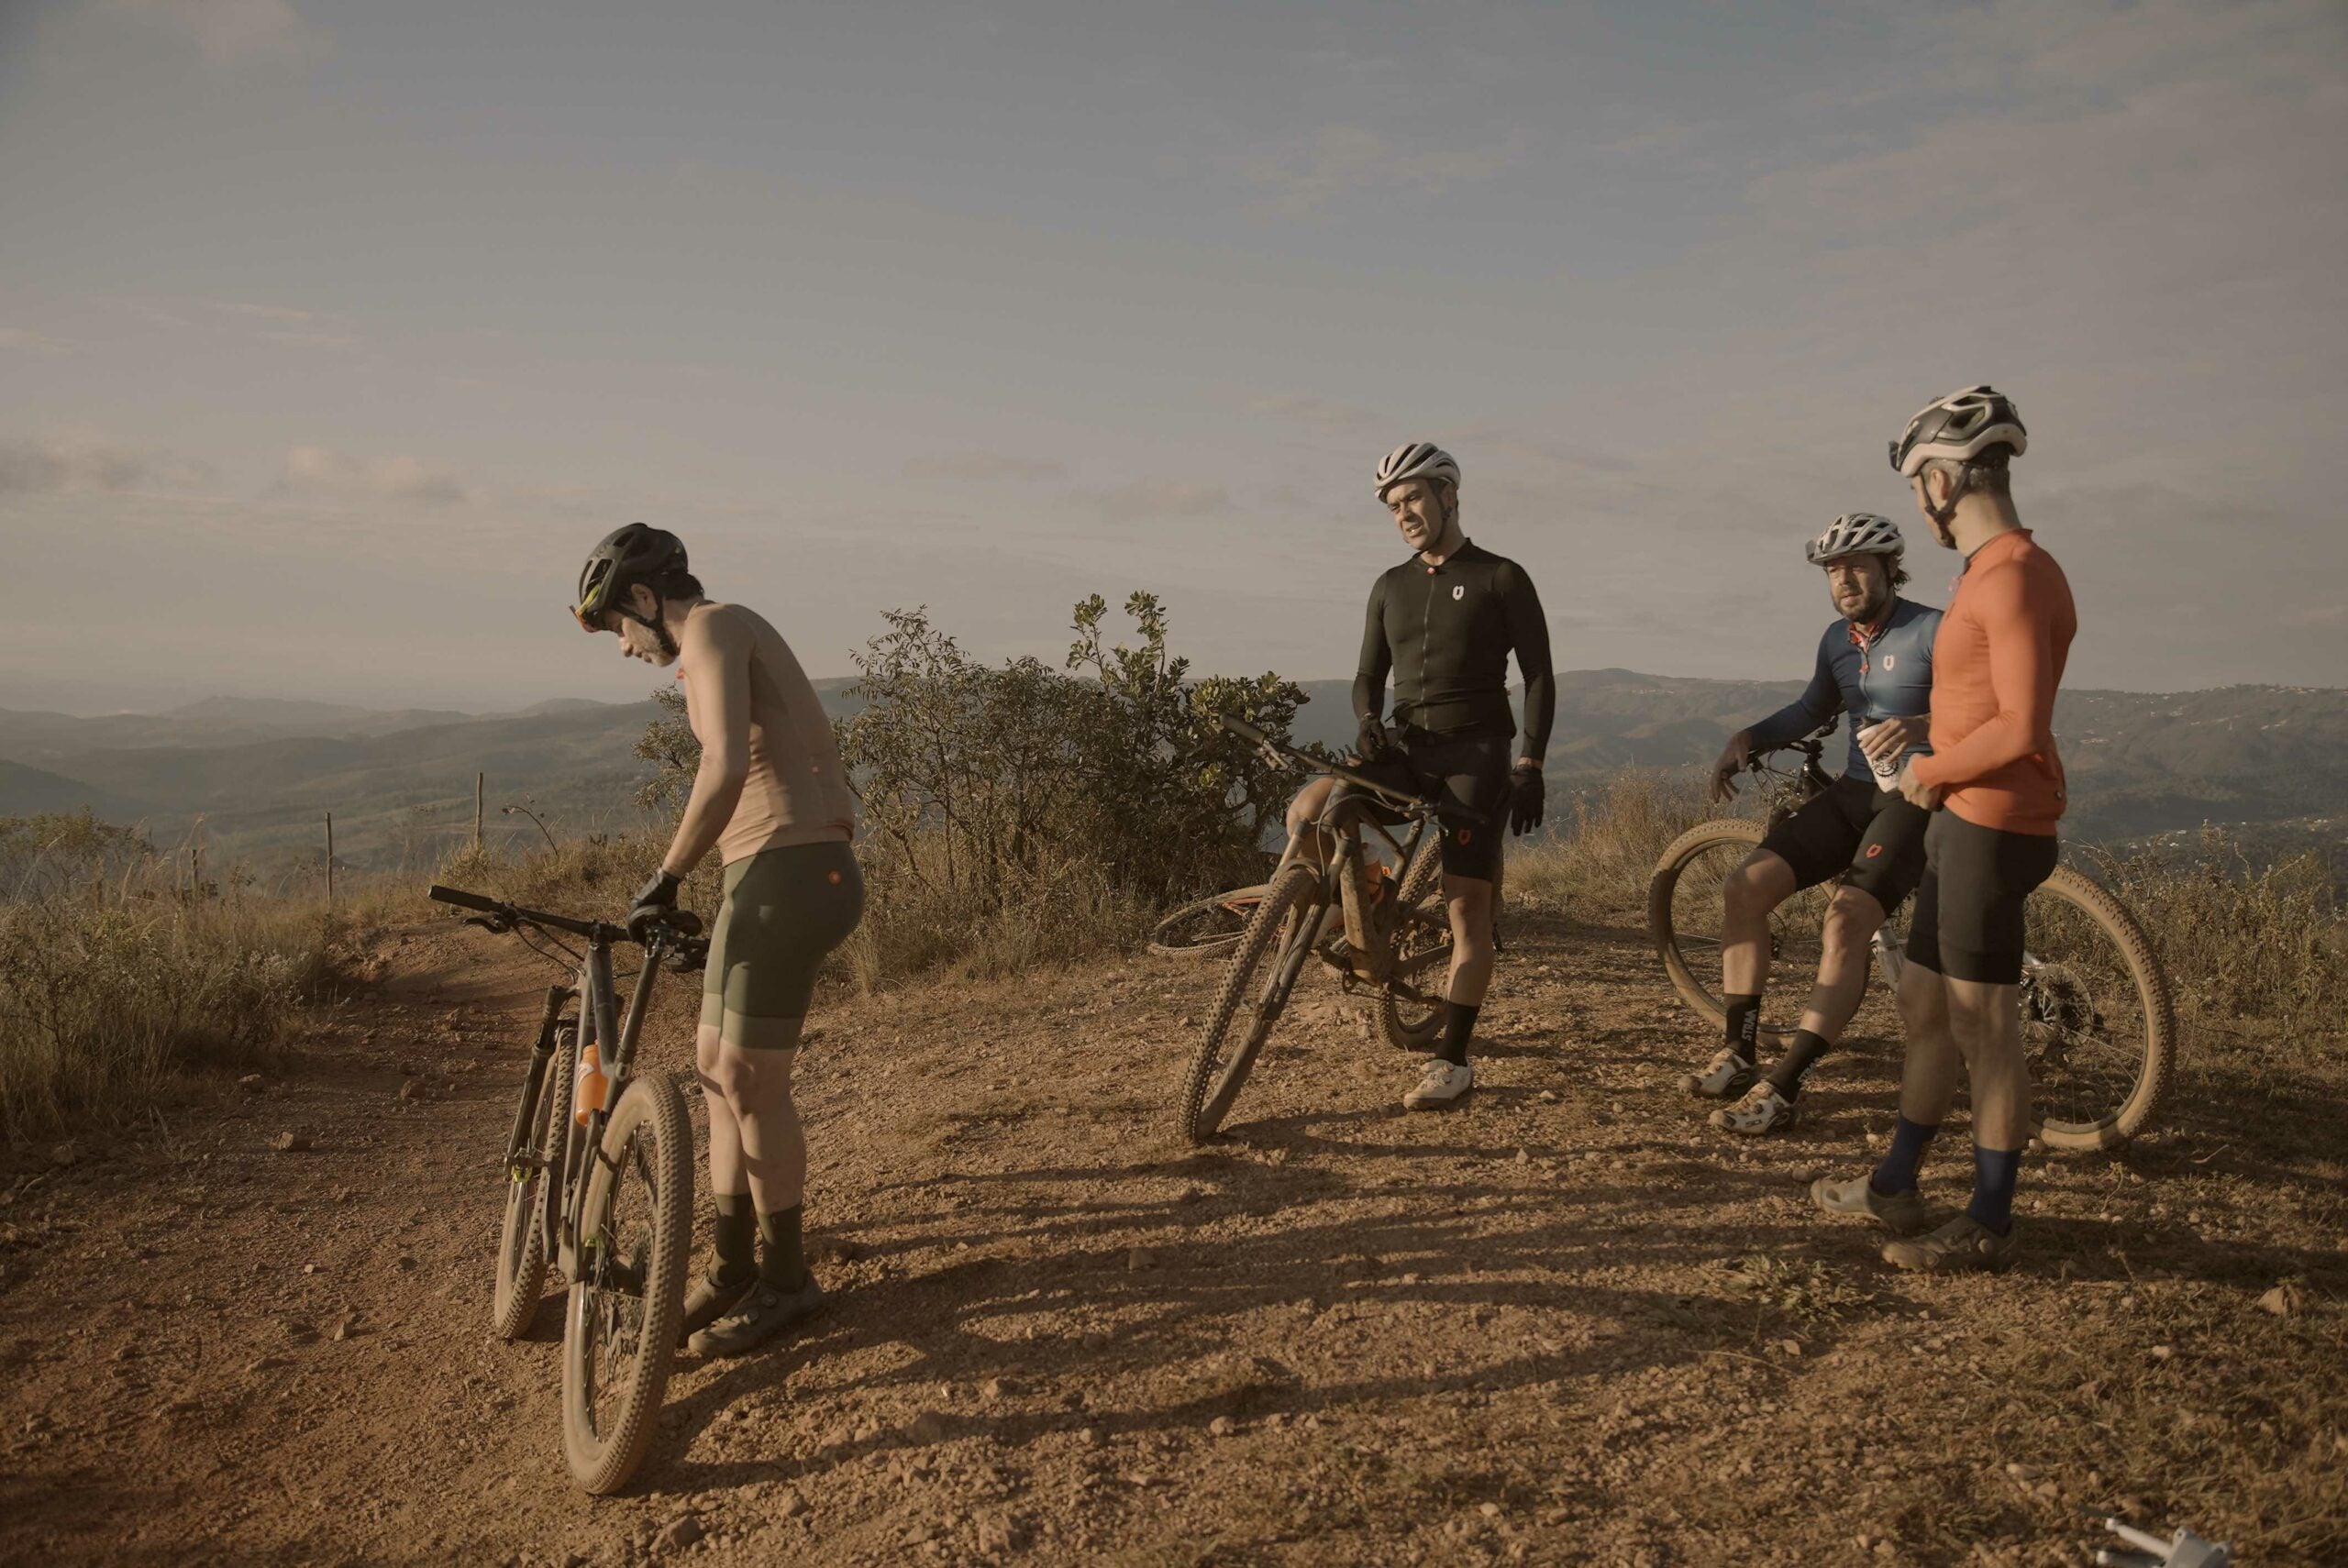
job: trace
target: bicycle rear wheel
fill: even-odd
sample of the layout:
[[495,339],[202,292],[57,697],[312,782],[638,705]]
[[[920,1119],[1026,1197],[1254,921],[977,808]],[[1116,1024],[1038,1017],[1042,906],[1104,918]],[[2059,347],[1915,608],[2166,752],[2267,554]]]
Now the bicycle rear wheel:
[[511,1342],[524,1335],[537,1316],[548,1268],[544,1194],[561,1188],[560,1163],[570,1112],[577,1043],[576,1025],[567,1021],[556,1030],[554,1052],[542,1076],[525,1164],[508,1168],[493,1304],[493,1330],[501,1339]]
[[651,1074],[631,1081],[615,1110],[595,1151],[581,1219],[580,1276],[570,1288],[563,1353],[564,1452],[574,1479],[582,1488],[598,1495],[615,1492],[633,1475],[648,1444],[677,1343],[691,1237],[692,1143],[685,1106],[667,1074]]
[[2055,1149],[2091,1150],[2121,1144],[2148,1125],[2173,1070],[2176,1033],[2174,1005],[2165,971],[2134,916],[2106,890],[2073,867],[2061,867],[2033,893],[2025,907],[2027,946],[2021,991],[2023,1042],[2031,1073],[2032,1114],[2042,1143]]
[[1390,1044],[1405,1051],[1423,1052],[1432,1045],[1442,1025],[1442,992],[1454,945],[1448,913],[1441,895],[1440,834],[1428,833],[1397,891],[1394,963],[1412,967],[1399,982],[1418,992],[1417,998],[1398,991],[1394,980],[1380,988],[1379,1009],[1382,1031]]
[[1178,1106],[1177,1131],[1184,1142],[1203,1143],[1215,1135],[1279,1015],[1311,950],[1318,907],[1313,896],[1321,883],[1312,867],[1296,864],[1276,877],[1235,949],[1218,999],[1210,1011]]
[[[1672,843],[1659,858],[1648,889],[1648,924],[1667,975],[1680,998],[1715,1026],[1725,1021],[1722,966],[1722,884],[1764,839],[1763,823],[1732,817],[1699,823]],[[1822,930],[1833,887],[1825,884],[1798,892],[1777,908],[1770,919],[1771,986],[1766,993],[1759,1037],[1763,1043],[1780,1048],[1789,1044],[1822,957]]]
[[1184,905],[1164,917],[1151,932],[1146,950],[1154,955],[1168,957],[1203,957],[1227,952],[1238,944],[1251,917],[1264,897],[1267,885],[1259,884],[1211,895]]

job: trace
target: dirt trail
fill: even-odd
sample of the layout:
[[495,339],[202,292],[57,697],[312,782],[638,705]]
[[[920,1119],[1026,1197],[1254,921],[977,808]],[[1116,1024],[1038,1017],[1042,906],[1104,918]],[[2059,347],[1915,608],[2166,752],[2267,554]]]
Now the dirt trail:
[[[1703,1049],[1632,926],[1524,916],[1484,1018],[1480,1087],[1465,1110],[1408,1117],[1394,1107],[1411,1070],[1317,977],[1212,1151],[1174,1146],[1168,1109],[1210,972],[1143,958],[986,989],[934,986],[822,1007],[802,1073],[814,1154],[809,1220],[833,1307],[803,1336],[756,1359],[680,1366],[653,1454],[628,1495],[596,1502],[570,1490],[559,1454],[556,1297],[526,1343],[496,1343],[485,1328],[499,1148],[546,970],[508,943],[437,924],[387,941],[385,982],[318,1020],[282,1074],[148,1141],[84,1142],[74,1164],[0,1182],[0,1562],[51,1563],[1215,1562],[2083,1562],[2081,1503],[2114,1504],[2252,1546],[2260,1563],[2348,1561],[2342,1194],[2336,1077],[2188,1078],[2177,1124],[2125,1155],[2027,1163],[2024,1266],[2002,1281],[1896,1278],[1874,1261],[1877,1241],[1805,1209],[1809,1174],[1857,1168],[1891,1114],[1888,1046],[1863,1041],[1821,1071],[1793,1138],[1732,1146],[1667,1086]],[[1958,1198],[1970,1176],[1961,1124],[1927,1173],[1927,1192]],[[654,1057],[682,1065],[688,998],[672,988]]]

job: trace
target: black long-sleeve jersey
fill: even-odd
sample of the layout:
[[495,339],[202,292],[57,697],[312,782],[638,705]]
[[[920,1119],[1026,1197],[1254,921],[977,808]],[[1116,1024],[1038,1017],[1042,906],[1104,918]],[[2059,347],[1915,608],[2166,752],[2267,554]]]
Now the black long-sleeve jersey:
[[1352,703],[1358,719],[1380,714],[1389,671],[1394,676],[1396,721],[1443,737],[1512,736],[1516,728],[1507,692],[1507,660],[1512,650],[1525,684],[1523,756],[1542,758],[1554,721],[1555,686],[1546,622],[1535,589],[1519,564],[1465,542],[1442,566],[1430,566],[1415,555],[1379,576],[1371,591]]

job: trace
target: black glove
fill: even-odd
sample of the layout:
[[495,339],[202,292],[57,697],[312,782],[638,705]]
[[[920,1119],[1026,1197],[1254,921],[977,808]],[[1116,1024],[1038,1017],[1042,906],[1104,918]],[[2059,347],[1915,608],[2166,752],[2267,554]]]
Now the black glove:
[[1543,774],[1538,767],[1520,764],[1511,772],[1508,808],[1510,824],[1514,835],[1522,836],[1542,824],[1545,815],[1545,789]]
[[1360,719],[1355,751],[1357,760],[1362,763],[1376,762],[1392,750],[1392,742],[1385,726],[1377,716],[1373,715]]
[[626,917],[626,924],[632,937],[641,943],[648,925],[675,909],[681,879],[661,868],[652,877],[639,892]]

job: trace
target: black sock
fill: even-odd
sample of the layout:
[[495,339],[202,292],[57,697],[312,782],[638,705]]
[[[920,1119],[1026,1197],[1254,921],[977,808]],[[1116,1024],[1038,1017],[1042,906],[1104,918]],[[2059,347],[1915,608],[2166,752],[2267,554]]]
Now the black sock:
[[1438,1058],[1456,1065],[1467,1065],[1468,1046],[1480,1006],[1446,1000],[1443,1004],[1443,1038],[1437,1052]]
[[1977,1146],[1975,1151],[1977,1169],[1974,1194],[1967,1211],[1972,1218],[1998,1235],[2008,1234],[2012,1228],[2011,1207],[2018,1173],[2020,1151],[1997,1151]]
[[714,1194],[715,1218],[713,1228],[716,1262],[710,1277],[715,1283],[726,1286],[747,1281],[758,1272],[756,1249],[758,1221],[749,1194]]
[[1912,1122],[1902,1114],[1897,1120],[1890,1148],[1869,1179],[1871,1189],[1879,1195],[1888,1196],[1902,1191],[1912,1191],[1918,1188],[1918,1171],[1928,1144],[1939,1130],[1939,1126]]
[[759,1213],[757,1217],[758,1228],[764,1243],[759,1271],[765,1282],[785,1290],[797,1290],[806,1278],[802,1239],[802,1205],[772,1213]]
[[1731,994],[1726,997],[1725,1043],[1748,1062],[1755,1061],[1759,1023],[1758,1010],[1762,998],[1757,994]]
[[1832,1049],[1833,1043],[1806,1029],[1798,1029],[1791,1046],[1768,1076],[1768,1082],[1789,1102],[1798,1098],[1804,1075],[1816,1062]]

